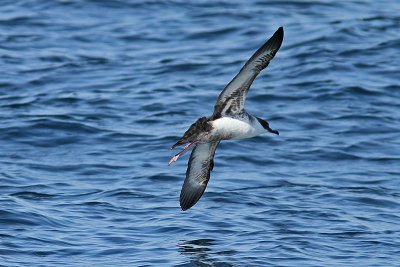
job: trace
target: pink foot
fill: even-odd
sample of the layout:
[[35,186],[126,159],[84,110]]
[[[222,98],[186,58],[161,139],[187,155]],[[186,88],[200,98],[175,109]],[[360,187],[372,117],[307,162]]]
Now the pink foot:
[[178,153],[169,160],[168,165],[169,165],[177,161],[179,157],[185,153],[189,150],[191,146],[195,145],[199,142],[192,142],[194,143],[190,143],[185,146],[183,150]]

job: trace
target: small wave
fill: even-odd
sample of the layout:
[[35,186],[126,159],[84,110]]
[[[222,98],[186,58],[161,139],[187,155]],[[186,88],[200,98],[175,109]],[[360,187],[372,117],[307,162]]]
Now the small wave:
[[186,38],[193,39],[202,39],[211,37],[216,36],[219,38],[223,35],[229,34],[238,30],[238,28],[234,27],[224,27],[226,28],[216,29],[211,29],[213,30],[208,29],[204,29],[195,31],[189,34],[188,34]]
[[11,194],[11,196],[12,196],[24,199],[31,200],[38,200],[51,199],[55,197],[56,197],[56,195],[43,193],[36,192],[30,191],[21,191]]

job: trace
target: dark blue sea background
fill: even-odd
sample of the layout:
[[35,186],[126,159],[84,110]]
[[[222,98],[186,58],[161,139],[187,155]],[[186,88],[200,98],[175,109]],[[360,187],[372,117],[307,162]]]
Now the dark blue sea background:
[[[59,0],[5,0],[0,6],[0,266],[350,266],[400,266],[400,2],[396,0],[372,1],[261,1],[203,0],[199,1]],[[179,205],[179,194],[185,175],[189,154],[170,167],[166,163],[175,152],[169,148],[198,117],[211,115],[218,94],[240,69],[244,63],[281,25],[286,30],[283,45],[270,65],[258,76],[249,93],[246,104],[248,112],[268,120],[272,128],[281,131],[279,136],[269,134],[246,140],[222,142],[217,151],[210,183],[201,200],[190,210],[182,212]]]

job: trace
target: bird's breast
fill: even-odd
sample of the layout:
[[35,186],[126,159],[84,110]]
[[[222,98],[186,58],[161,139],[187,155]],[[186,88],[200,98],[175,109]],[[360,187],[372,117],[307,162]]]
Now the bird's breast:
[[212,138],[221,139],[241,139],[253,137],[258,135],[265,131],[255,123],[250,120],[243,120],[234,118],[226,117],[222,117],[212,122],[213,129],[211,133]]

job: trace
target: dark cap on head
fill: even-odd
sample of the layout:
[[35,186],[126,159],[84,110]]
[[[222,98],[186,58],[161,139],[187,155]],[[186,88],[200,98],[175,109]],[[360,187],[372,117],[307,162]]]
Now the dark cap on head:
[[279,135],[279,132],[276,130],[271,129],[268,122],[265,120],[261,119],[257,117],[256,117],[259,122],[263,127],[265,129],[274,134]]

